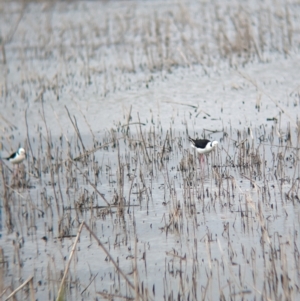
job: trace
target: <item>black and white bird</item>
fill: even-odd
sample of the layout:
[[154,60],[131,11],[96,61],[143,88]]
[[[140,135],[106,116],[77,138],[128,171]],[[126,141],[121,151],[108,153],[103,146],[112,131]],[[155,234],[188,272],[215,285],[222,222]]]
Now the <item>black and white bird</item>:
[[24,149],[23,148],[19,148],[18,151],[10,155],[9,157],[5,158],[3,159],[5,159],[12,163],[13,164],[19,164],[23,162],[26,157],[26,153]]
[[190,143],[191,141],[191,146],[196,149],[196,151],[200,154],[201,162],[205,161],[203,155],[206,154],[210,153],[212,151],[217,147],[218,143],[218,141],[212,141],[205,139],[192,139],[190,136],[189,139]]

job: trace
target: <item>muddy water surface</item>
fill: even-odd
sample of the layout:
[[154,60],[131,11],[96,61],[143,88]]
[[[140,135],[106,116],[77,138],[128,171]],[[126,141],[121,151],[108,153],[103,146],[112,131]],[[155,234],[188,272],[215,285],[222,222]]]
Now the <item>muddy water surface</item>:
[[[28,156],[15,177],[10,164],[3,160],[1,188],[2,236],[1,296],[5,298],[29,278],[33,277],[32,287],[26,286],[15,295],[18,300],[56,300],[65,268],[70,264],[61,295],[67,300],[115,300],[134,299],[157,300],[257,300],[297,300],[299,283],[299,121],[299,71],[297,5],[284,3],[270,6],[258,3],[243,8],[238,2],[229,4],[163,3],[88,3],[72,2],[52,5],[48,3],[5,4],[1,6],[4,50],[2,54],[0,115],[2,158],[20,146],[25,146]],[[188,136],[209,138],[220,142],[218,148],[206,158],[204,166],[188,144]],[[72,250],[77,234],[80,239]]]

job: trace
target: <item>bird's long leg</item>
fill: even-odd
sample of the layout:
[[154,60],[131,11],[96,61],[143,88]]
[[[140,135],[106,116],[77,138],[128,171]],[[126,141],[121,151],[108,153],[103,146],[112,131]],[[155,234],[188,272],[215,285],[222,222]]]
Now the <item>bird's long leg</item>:
[[15,186],[17,175],[15,166],[13,164],[12,177],[12,186]]
[[205,157],[206,156],[202,155],[202,164],[203,172],[205,172]]
[[204,159],[204,155],[202,154],[200,154],[199,157],[199,161],[201,170],[204,171],[204,163],[205,163]]

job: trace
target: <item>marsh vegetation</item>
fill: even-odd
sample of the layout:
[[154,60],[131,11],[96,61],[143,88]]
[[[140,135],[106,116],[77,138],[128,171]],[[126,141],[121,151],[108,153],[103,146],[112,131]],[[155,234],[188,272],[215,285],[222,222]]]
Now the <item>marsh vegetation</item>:
[[[15,175],[10,164],[1,160],[1,202],[0,295],[3,300],[295,300],[299,297],[299,163],[300,125],[297,114],[300,103],[297,59],[299,39],[298,5],[291,3],[262,4],[257,2],[244,6],[239,3],[177,3],[101,2],[86,3],[78,2],[26,2],[22,3],[1,3],[1,41],[2,57],[0,115],[2,157],[21,145],[26,149],[27,157]],[[188,141],[188,135],[220,141],[218,148],[206,157],[204,168]]]

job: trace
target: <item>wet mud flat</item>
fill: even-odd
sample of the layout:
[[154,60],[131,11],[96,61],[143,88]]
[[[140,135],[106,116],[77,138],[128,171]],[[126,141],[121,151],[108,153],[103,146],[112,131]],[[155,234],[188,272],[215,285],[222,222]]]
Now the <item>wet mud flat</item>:
[[[272,6],[256,3],[246,6],[237,3],[148,3],[126,2],[121,8],[119,2],[105,3],[29,3],[22,4],[14,3],[1,5],[2,51],[0,115],[1,139],[1,158],[22,145],[29,156],[16,172],[6,160],[1,163],[1,239],[0,294],[3,301],[10,296],[18,300],[295,300],[299,297],[299,124],[298,115],[300,102],[298,40],[299,35],[298,6],[294,3],[278,3]],[[220,146],[207,157],[204,166],[188,143],[188,136],[218,140]]]

